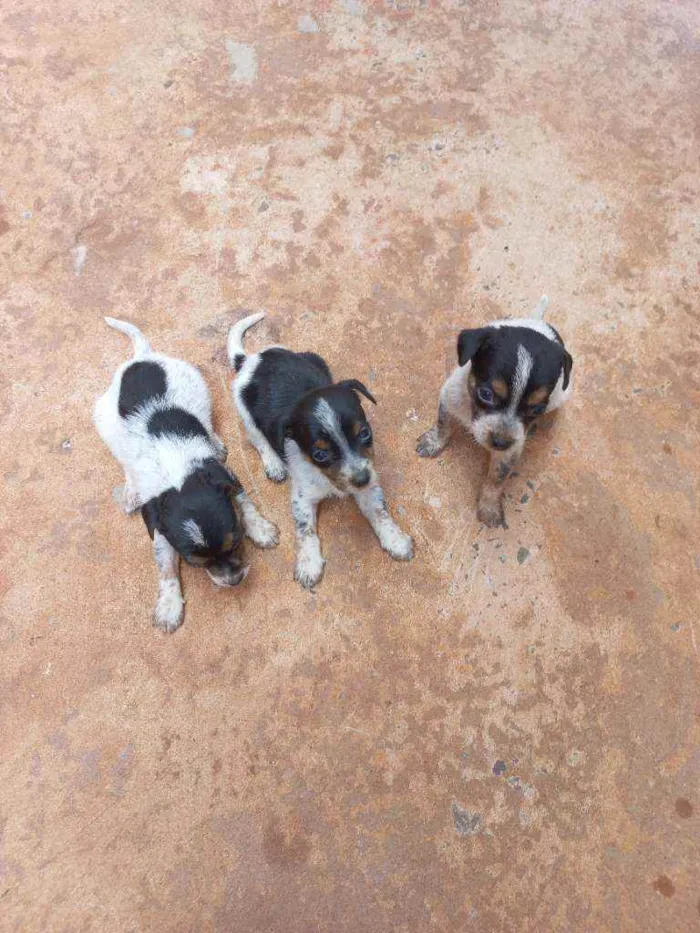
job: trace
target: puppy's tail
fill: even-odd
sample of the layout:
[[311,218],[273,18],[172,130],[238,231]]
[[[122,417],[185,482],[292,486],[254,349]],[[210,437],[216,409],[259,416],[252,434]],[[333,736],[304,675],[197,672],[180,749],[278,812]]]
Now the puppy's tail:
[[105,317],[105,322],[111,327],[129,336],[132,340],[134,348],[134,357],[139,358],[147,355],[152,352],[151,346],[146,338],[136,326],[128,322],[109,317]]
[[228,356],[230,364],[238,373],[246,357],[246,353],[243,347],[243,336],[248,329],[265,317],[265,312],[258,312],[243,319],[232,326],[229,332],[227,344]]
[[543,295],[537,305],[532,314],[532,318],[536,320],[544,320],[545,314],[549,304],[549,300],[547,296]]

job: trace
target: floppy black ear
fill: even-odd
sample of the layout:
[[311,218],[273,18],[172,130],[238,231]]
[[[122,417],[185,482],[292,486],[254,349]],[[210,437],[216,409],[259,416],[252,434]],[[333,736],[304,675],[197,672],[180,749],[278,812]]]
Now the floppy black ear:
[[161,509],[165,493],[151,499],[142,506],[141,510],[141,514],[147,528],[150,538],[153,539],[155,530],[161,531]]
[[374,404],[377,404],[376,400],[363,383],[358,380],[352,379],[348,379],[337,383],[338,386],[349,388],[363,395]]
[[479,328],[475,329],[466,329],[461,331],[458,337],[457,346],[458,361],[460,366],[463,366],[474,357],[485,337],[489,332],[491,328]]
[[570,354],[565,349],[563,352],[563,363],[562,361],[563,376],[562,389],[566,390],[569,384],[571,371],[573,364],[573,360]]
[[242,485],[236,476],[223,465],[214,459],[207,459],[203,466],[203,470],[205,477],[208,482],[216,487],[221,489],[228,493],[238,494],[242,489]]

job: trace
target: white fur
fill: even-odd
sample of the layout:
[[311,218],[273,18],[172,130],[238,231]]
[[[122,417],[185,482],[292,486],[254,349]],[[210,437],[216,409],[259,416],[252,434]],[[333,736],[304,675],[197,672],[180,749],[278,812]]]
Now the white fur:
[[370,468],[371,463],[368,458],[357,455],[350,447],[336,415],[334,411],[325,399],[320,399],[316,405],[314,411],[315,416],[341,451],[343,465],[339,475],[344,485],[350,485],[352,476]]
[[237,356],[245,356],[246,354],[242,344],[243,337],[247,330],[265,317],[265,312],[258,312],[243,319],[232,326],[228,334],[227,347],[228,356],[230,365],[233,367]]
[[154,555],[159,574],[159,594],[155,609],[154,618],[155,625],[170,634],[182,624],[184,612],[184,600],[182,594],[179,577],[179,556],[170,543],[156,530],[154,534],[153,545]]
[[195,546],[207,548],[207,542],[200,527],[194,519],[188,517],[183,524],[183,529]]
[[262,516],[252,501],[245,492],[241,492],[235,498],[241,514],[241,520],[245,533],[256,546],[265,549],[276,546],[279,542],[279,531],[276,525]]

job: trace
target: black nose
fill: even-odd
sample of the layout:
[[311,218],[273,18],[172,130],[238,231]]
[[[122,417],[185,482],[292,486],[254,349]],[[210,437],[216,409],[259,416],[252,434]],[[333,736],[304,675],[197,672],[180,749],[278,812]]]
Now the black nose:
[[506,450],[513,445],[513,440],[509,438],[503,437],[496,435],[492,435],[491,440],[491,445],[494,449],[499,450]]
[[367,468],[357,473],[352,476],[351,481],[352,485],[358,488],[365,487],[370,481],[370,472]]

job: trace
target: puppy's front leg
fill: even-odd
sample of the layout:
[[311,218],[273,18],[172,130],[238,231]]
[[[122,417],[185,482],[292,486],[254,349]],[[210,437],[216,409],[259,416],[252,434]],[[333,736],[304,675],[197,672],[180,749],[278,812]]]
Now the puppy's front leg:
[[296,529],[298,550],[295,568],[295,579],[305,588],[309,589],[319,582],[323,574],[325,562],[321,552],[320,541],[316,530],[318,502],[307,495],[303,489],[293,484],[291,502],[291,507]]
[[235,495],[235,501],[240,511],[241,519],[245,533],[258,548],[270,548],[276,546],[279,542],[279,530],[275,524],[264,518],[246,492],[242,490]]
[[154,555],[159,572],[159,594],[155,609],[154,620],[156,626],[169,633],[173,632],[182,624],[184,611],[184,604],[179,577],[179,555],[165,537],[155,530],[153,540]]
[[353,496],[363,514],[369,522],[378,538],[382,548],[395,560],[410,560],[413,556],[413,542],[411,537],[400,529],[389,514],[382,489],[375,474],[367,487],[353,492]]
[[420,457],[437,457],[448,445],[452,435],[453,423],[442,390],[439,404],[436,424],[418,438],[416,450]]
[[488,473],[480,494],[477,512],[478,519],[489,527],[505,526],[505,518],[503,506],[503,486],[512,468],[518,460],[522,449],[519,445],[515,448],[503,453],[493,451],[491,455]]

